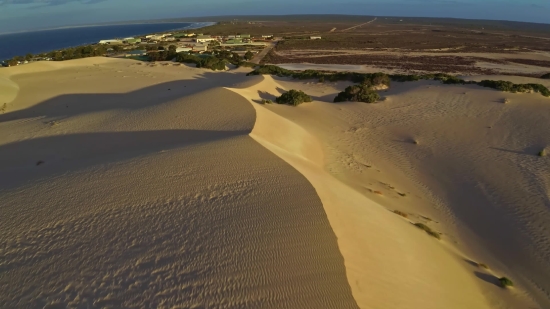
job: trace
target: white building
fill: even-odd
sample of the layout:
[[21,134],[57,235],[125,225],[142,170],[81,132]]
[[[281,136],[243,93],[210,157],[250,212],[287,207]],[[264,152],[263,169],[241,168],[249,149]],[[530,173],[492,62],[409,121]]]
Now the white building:
[[189,52],[193,50],[193,48],[187,47],[179,47],[176,49],[176,53],[185,52]]
[[262,35],[262,38],[271,38],[274,36],[272,35]]
[[310,39],[313,40],[319,40],[323,38],[320,36],[311,36]]
[[110,39],[112,40],[102,40],[98,43],[101,44],[108,44],[113,45],[120,44],[124,43],[120,40]]
[[204,43],[216,40],[217,39],[210,37],[212,36],[199,36],[194,40],[198,43]]

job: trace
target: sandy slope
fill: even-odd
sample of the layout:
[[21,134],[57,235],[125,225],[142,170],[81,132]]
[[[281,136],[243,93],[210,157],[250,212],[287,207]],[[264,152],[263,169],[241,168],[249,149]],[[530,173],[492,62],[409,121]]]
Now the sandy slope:
[[[322,200],[339,242],[354,295],[361,307],[387,308],[544,308],[549,305],[550,276],[549,235],[546,228],[550,222],[548,207],[550,164],[548,159],[534,156],[541,148],[550,144],[550,101],[537,94],[507,94],[474,86],[452,87],[433,82],[395,84],[387,94],[387,101],[377,104],[346,103],[342,104],[323,103],[346,85],[332,85],[282,80],[274,81],[265,76],[266,80],[251,88],[236,91],[254,102],[263,97],[275,96],[285,89],[302,89],[319,101],[296,108],[273,105],[256,105],[258,120],[252,136],[297,168],[312,182]],[[380,205],[407,212],[412,222],[423,222],[443,233],[443,241],[439,242],[416,230],[404,220],[386,211]],[[325,153],[325,161],[299,159],[294,156],[299,141],[316,139]],[[280,124],[269,127],[288,127],[288,141],[273,138],[261,118]],[[496,276],[510,276],[519,287],[509,291],[497,287]],[[473,265],[477,262],[489,264],[491,271]],[[327,173],[342,183],[327,179]],[[507,97],[512,103],[499,103]]]
[[144,67],[130,61],[89,59],[69,62],[70,67],[33,73],[14,72],[9,76],[20,88],[18,97],[10,105],[9,112],[0,116],[0,139],[0,214],[0,308],[183,308],[357,308],[346,277],[343,259],[321,203],[313,188],[302,175],[248,136],[255,122],[254,109],[246,100],[219,85],[234,86],[244,79],[244,74],[212,73],[185,67]]
[[[446,86],[427,81],[392,85],[383,104],[328,103],[347,83],[323,84],[244,76],[245,70],[216,73],[172,64],[151,66],[125,60],[98,58],[58,63],[41,63],[0,70],[0,99],[7,102],[6,112],[0,115],[0,179],[0,308],[259,308],[510,308],[545,308],[549,306],[550,277],[549,224],[550,160],[533,155],[550,143],[550,101],[537,94],[507,94],[474,86]],[[305,90],[317,101],[296,107],[256,104],[291,88]],[[439,242],[410,223],[421,222],[444,234]],[[506,291],[496,285],[496,276],[510,276],[518,287]],[[408,213],[408,219],[393,214],[393,209]],[[490,265],[489,270],[474,266],[478,261]]]

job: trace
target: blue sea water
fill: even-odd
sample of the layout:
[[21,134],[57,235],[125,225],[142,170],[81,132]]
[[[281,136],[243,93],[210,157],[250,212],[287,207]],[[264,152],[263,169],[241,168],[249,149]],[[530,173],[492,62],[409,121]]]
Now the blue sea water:
[[203,27],[211,23],[146,23],[142,24],[108,25],[56,29],[6,34],[0,35],[0,61],[10,59],[15,56],[23,56],[28,53],[37,54],[65,48],[95,43],[105,39],[122,38],[160,32]]

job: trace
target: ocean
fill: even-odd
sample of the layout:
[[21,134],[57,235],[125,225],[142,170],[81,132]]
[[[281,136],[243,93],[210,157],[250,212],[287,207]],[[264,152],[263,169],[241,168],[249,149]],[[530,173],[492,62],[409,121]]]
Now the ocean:
[[101,40],[106,39],[122,38],[159,32],[198,28],[206,26],[212,23],[146,23],[142,24],[108,25],[65,28],[6,34],[0,35],[0,61],[10,59],[15,56],[23,56],[28,53],[37,54],[65,48],[95,43],[97,43]]

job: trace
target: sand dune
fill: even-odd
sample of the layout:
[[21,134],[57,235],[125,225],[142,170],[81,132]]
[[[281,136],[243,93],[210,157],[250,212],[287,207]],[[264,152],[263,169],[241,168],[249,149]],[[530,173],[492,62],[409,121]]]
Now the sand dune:
[[[0,151],[1,191],[0,254],[1,258],[0,307],[11,308],[192,308],[358,308],[347,283],[343,260],[322,205],[314,190],[303,176],[249,137],[256,117],[252,106],[238,95],[221,88],[218,84],[232,85],[244,78],[243,74],[214,74],[192,79],[203,72],[186,68],[148,68],[164,82],[145,89],[140,88],[146,81],[137,76],[134,82],[119,82],[116,93],[92,93],[100,89],[110,89],[113,69],[132,75],[127,61],[114,62],[97,70],[87,84],[70,80],[95,60],[84,60],[71,68],[12,77],[21,87],[20,94],[10,105],[14,111],[1,116],[0,129],[10,135],[2,135]],[[49,99],[41,103],[39,94],[33,94],[34,77],[44,83],[41,94]],[[75,85],[82,94],[66,94],[66,88]],[[169,70],[181,69],[174,77]],[[58,80],[68,80],[60,88]]]
[[[549,266],[546,241],[549,236],[542,227],[548,225],[548,178],[550,165],[546,159],[535,155],[549,143],[550,104],[548,99],[536,94],[510,94],[473,86],[452,87],[433,82],[402,83],[396,83],[386,94],[386,102],[372,105],[357,103],[330,104],[318,101],[295,108],[273,105],[256,105],[258,120],[252,136],[301,171],[315,187],[324,205],[339,242],[354,295],[360,307],[415,308],[481,308],[485,306],[496,308],[544,308],[548,303]],[[275,81],[266,76],[264,81],[250,89],[234,90],[253,101],[263,97],[278,95],[283,89],[301,89],[315,98],[325,100],[344,87],[282,79]],[[316,138],[323,149],[326,157],[321,166],[317,160],[306,160],[316,165],[301,169],[301,163],[290,155],[297,151],[285,149],[301,140],[309,140],[295,136],[296,127]],[[408,213],[410,221],[425,223],[444,234],[441,243],[423,243],[426,239],[404,220],[382,209],[380,205]],[[272,142],[272,136],[254,132],[262,132],[262,116],[268,119],[282,118],[292,123],[286,143]],[[519,287],[510,292],[499,287],[497,277],[511,276]],[[345,189],[326,179],[325,173],[347,185]],[[380,285],[385,280],[392,289],[390,293]],[[491,270],[477,267],[476,263],[487,263]],[[369,299],[364,286],[375,295],[375,299]],[[511,103],[503,105],[502,98],[508,98]],[[284,126],[282,122],[264,128]],[[420,288],[418,278],[426,284]]]
[[[448,86],[433,82],[396,83],[383,95],[388,98],[380,104],[327,103],[347,85],[245,76],[247,69],[216,73],[174,64],[148,65],[129,60],[93,58],[59,63],[41,63],[0,70],[0,90],[7,107],[0,121],[0,172],[0,238],[0,308],[435,308],[546,308],[550,303],[549,214],[550,174],[548,157],[536,157],[536,152],[550,144],[550,100],[537,94],[509,94],[475,86]],[[303,89],[316,101],[296,107],[257,104],[262,99],[273,98],[288,89]],[[423,223],[443,234],[439,241],[411,224]],[[517,285],[512,289],[499,288],[496,278],[508,275]],[[395,209],[408,214],[407,219],[392,213]],[[476,263],[486,263],[491,269],[479,268]]]

